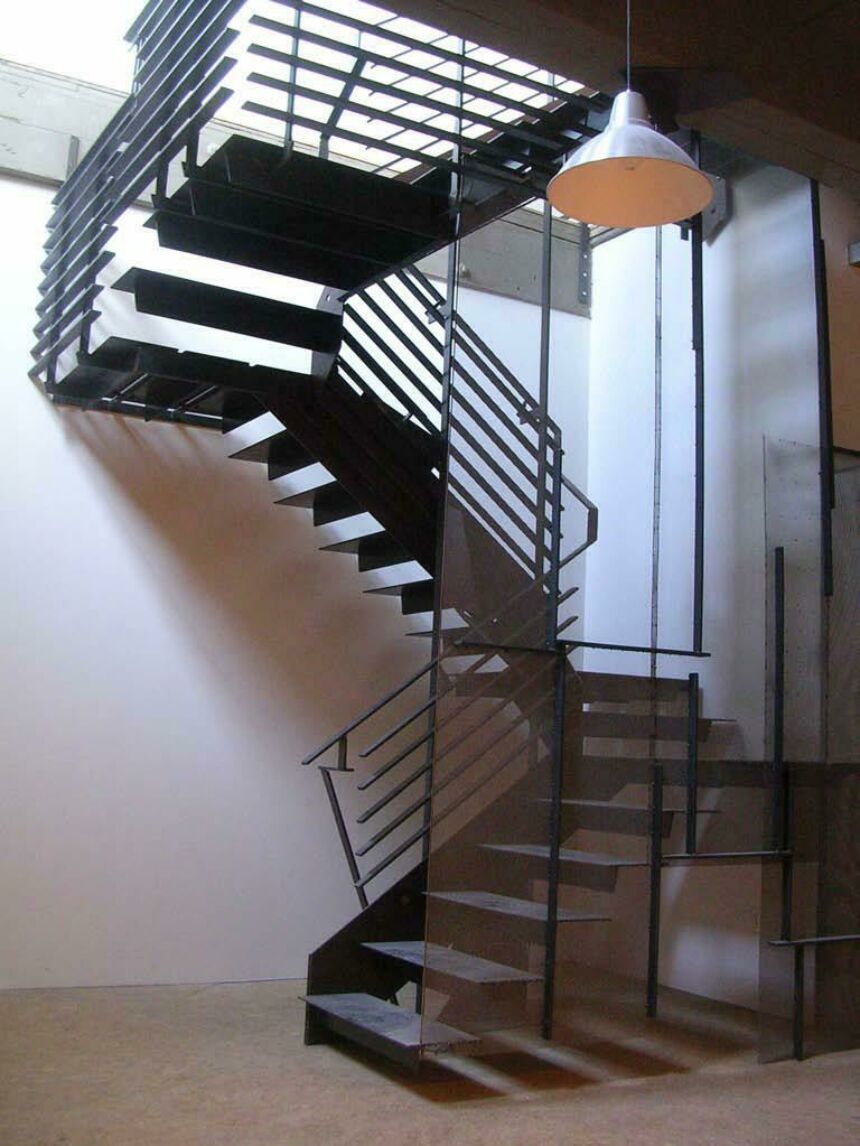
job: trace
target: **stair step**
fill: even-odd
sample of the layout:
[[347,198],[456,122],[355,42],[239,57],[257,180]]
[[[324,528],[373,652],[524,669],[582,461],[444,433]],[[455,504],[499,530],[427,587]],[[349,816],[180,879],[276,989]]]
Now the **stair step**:
[[340,345],[342,321],[340,315],[149,270],[133,268],[113,284],[114,289],[133,293],[138,312],[326,353],[336,353]]
[[[613,891],[616,885],[619,872],[622,868],[647,867],[647,860],[632,859],[601,853],[561,848],[559,852],[559,860],[563,867],[562,879],[566,883],[599,891]],[[549,862],[550,850],[548,845],[521,845],[485,844],[479,846],[489,851]]]
[[542,980],[540,975],[515,968],[446,947],[421,941],[405,941],[401,942],[367,942],[362,946],[393,959],[458,979],[484,985],[520,982],[536,982]]
[[316,459],[305,447],[285,429],[273,436],[265,438],[242,449],[231,455],[231,459],[267,464],[269,481],[293,474],[313,464]]
[[[453,892],[427,892],[428,896],[435,899],[493,913],[544,923],[547,917],[547,908],[546,904],[516,898],[485,891],[470,891]],[[559,923],[580,923],[609,921],[611,917],[603,913],[578,911],[559,907],[557,917]]]
[[410,562],[414,558],[386,531],[377,531],[321,547],[322,551],[355,554],[358,558],[359,571],[365,572]]
[[[590,852],[562,848],[559,852],[560,862],[593,867],[617,868],[647,866],[647,860],[626,858],[604,853]],[[549,860],[550,852],[549,845],[483,844],[480,847],[493,851]]]
[[583,685],[584,701],[589,702],[610,702],[619,703],[636,700],[673,701],[686,694],[688,687],[688,680],[678,678],[654,678],[621,674],[593,672],[579,672],[578,675]]
[[[586,799],[561,799],[562,807],[574,810],[573,820],[576,827],[589,830],[641,836],[649,835],[651,830],[651,811],[647,804],[627,804],[608,800]],[[684,806],[671,807],[663,805],[660,832],[667,837],[671,832],[674,816],[687,812]],[[547,804],[551,802],[549,798],[540,798],[537,803]],[[708,809],[699,809],[699,814],[705,814]]]
[[[685,716],[672,716],[586,710],[582,715],[582,735],[590,737],[621,739],[650,739],[687,741],[687,720]],[[698,723],[698,739],[703,740],[709,737],[712,721],[700,719]]]
[[304,279],[344,290],[359,289],[385,269],[385,265],[375,260],[350,258],[323,250],[316,250],[296,241],[288,242],[274,234],[245,229],[224,221],[159,208],[152,217],[160,247],[197,255],[281,275]]
[[442,1023],[425,1020],[422,1016],[365,993],[347,993],[326,995],[307,995],[304,1001],[314,1014],[329,1030],[382,1055],[413,1066],[417,1064],[421,1051],[478,1041],[474,1036]]
[[399,595],[401,599],[401,608],[404,615],[410,615],[415,613],[432,611],[434,606],[435,582],[431,579],[427,579],[395,585],[376,587],[364,591],[369,594],[395,596]]
[[275,504],[296,508],[312,509],[314,525],[319,526],[354,516],[365,511],[362,506],[335,480],[279,499]]
[[334,219],[345,215],[352,222],[372,222],[390,229],[443,237],[450,233],[447,190],[437,193],[416,185],[382,177],[294,151],[288,157],[281,146],[235,134],[207,159],[200,172],[206,179],[228,183],[240,188],[300,205],[312,204],[319,211],[327,211]]

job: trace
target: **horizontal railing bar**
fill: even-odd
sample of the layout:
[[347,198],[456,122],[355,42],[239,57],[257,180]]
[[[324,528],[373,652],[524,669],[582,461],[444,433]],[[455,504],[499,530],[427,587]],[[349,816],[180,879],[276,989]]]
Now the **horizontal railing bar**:
[[561,642],[570,647],[577,647],[656,655],[664,655],[701,658],[710,658],[711,653],[701,651],[667,648],[595,642],[583,640]]
[[575,594],[579,591],[579,586],[573,586],[558,596],[557,600],[559,607],[563,604]]
[[402,326],[398,326],[373,297],[365,291],[354,297],[360,299],[404,346],[407,352],[417,360],[438,383],[439,387],[438,395],[425,386],[425,392],[437,408],[441,408],[442,363],[434,364],[407,336]]
[[[468,56],[439,47],[367,21],[330,10],[302,0],[301,11],[349,27],[414,50],[438,56],[442,60],[461,65],[468,64]],[[494,75],[510,83],[534,89],[535,94],[544,94],[557,101],[569,103],[584,110],[590,110],[594,107],[588,99],[532,79],[528,79],[490,64],[471,60],[472,64],[478,68],[482,74]],[[296,5],[289,0],[273,0],[279,5],[295,9]],[[252,23],[262,22],[263,18],[252,17]],[[287,32],[291,31],[288,25],[280,25]]]
[[[461,107],[434,99],[428,95],[397,88],[395,83],[374,80],[366,72],[357,79],[351,72],[293,52],[281,52],[279,61],[285,65],[340,81],[346,86],[352,80],[352,87],[395,97],[401,97],[403,106],[414,105],[437,113],[429,119],[441,116],[464,120],[476,126],[483,126],[498,134],[520,139],[524,142],[545,148],[553,153],[552,160],[570,148],[566,142],[543,136],[524,127],[469,110],[468,106]],[[360,46],[355,46],[354,55],[357,63],[365,62],[364,52]],[[428,121],[414,121],[412,129],[421,131],[429,125]],[[349,47],[341,45],[338,51],[342,54],[349,54]],[[484,93],[484,102],[492,101],[492,94]],[[303,28],[298,39],[307,39]],[[389,70],[395,70],[400,66],[395,62]],[[375,117],[375,108],[368,111]],[[264,55],[254,51],[255,45],[250,50],[255,54]]]
[[[199,28],[198,42],[205,40],[206,36],[218,35],[220,30],[225,30],[230,21],[241,9],[246,0],[222,0],[218,3],[200,6],[193,1],[184,5],[185,11],[176,12],[174,18],[163,28],[163,32],[155,42],[151,41],[146,45],[146,55],[135,77],[140,90],[152,83],[154,78],[184,40],[194,35],[195,27]],[[177,30],[188,29],[176,39]]]
[[415,801],[381,829],[368,841],[355,851],[356,856],[363,858],[373,850],[398,828],[429,803],[431,798],[430,794],[425,794]]
[[[522,535],[532,542],[537,542],[537,532],[534,525],[529,525],[504,496],[497,487],[492,485],[460,451],[455,451],[453,447],[449,447],[450,455],[456,459],[458,468],[463,470],[487,496],[505,515],[509,520],[508,524],[513,523]],[[500,527],[501,522],[496,519]]]
[[534,560],[518,543],[508,536],[503,535],[498,522],[495,521],[477,499],[458,481],[449,475],[449,487],[483,522],[488,529],[496,534],[496,539],[519,559],[525,571],[531,575],[535,575]]
[[413,327],[419,331],[425,339],[441,357],[443,349],[443,341],[437,334],[433,327],[425,321],[421,321],[421,317],[407,305],[406,301],[397,293],[386,279],[381,279],[376,286],[398,307]]
[[69,324],[80,316],[92,310],[98,296],[105,288],[92,281],[88,281],[83,285],[72,299],[64,304],[58,315],[40,336],[31,351],[32,357],[39,357],[43,352],[51,347],[56,339],[61,336],[63,331]]
[[[370,108],[366,101],[351,97],[343,98],[303,84],[296,80],[283,80],[258,73],[251,73],[248,77],[249,82],[290,95],[294,95],[352,112],[369,116],[376,121],[390,124],[406,132],[430,136],[429,146],[436,141],[449,143],[452,148],[460,148],[476,152],[484,159],[491,162],[495,159],[505,163],[519,163],[522,167],[547,173],[555,170],[555,166],[549,162],[536,161],[534,156],[519,156],[509,150],[494,143],[450,131],[437,125],[429,126],[377,107]],[[337,134],[339,129],[329,124],[321,124],[320,130],[332,135]],[[383,150],[390,141],[380,140]]]
[[427,762],[399,783],[367,810],[357,817],[356,823],[365,824],[419,779],[432,770],[432,762]]
[[816,936],[794,939],[788,939],[768,940],[768,945],[776,947],[790,947],[836,943],[860,942],[860,934],[841,934],[837,935]]
[[[473,361],[477,361],[474,355],[476,351],[483,355],[490,364],[530,410],[534,414],[539,414],[538,402],[512,373],[504,363],[487,345],[470,325],[458,317],[455,330],[455,342],[468,344],[462,348],[466,350],[469,342],[475,345],[467,350]],[[548,415],[545,420],[547,428],[555,434],[560,434],[559,427]]]
[[59,276],[55,285],[49,288],[36,308],[38,314],[43,316],[34,328],[34,333],[39,334],[46,329],[51,320],[51,312],[59,308],[65,298],[76,298],[81,288],[90,283],[93,277],[101,273],[115,257],[111,251],[102,251],[95,262],[75,274],[64,286],[59,286],[63,279],[67,277],[67,272]]
[[[498,478],[508,487],[511,492],[524,506],[528,511],[535,512],[535,503],[513,479],[505,468],[499,464],[467,429],[459,419],[455,421],[452,416],[451,423],[459,437],[463,439],[493,473]],[[454,457],[459,457],[462,452],[449,442],[449,451]]]
[[[466,155],[458,162],[383,140],[377,140],[339,125],[328,135],[357,143],[368,149],[391,154],[414,162],[419,166],[442,169],[452,173],[473,172],[503,186],[510,186],[527,195],[531,186],[527,176],[516,176],[497,167],[490,167]],[[322,125],[318,120],[251,101],[243,103],[243,110],[285,123],[288,122],[320,133]]]
[[435,705],[436,701],[435,695],[411,713],[398,722],[387,732],[375,741],[367,748],[359,753],[360,758],[365,759],[372,755],[418,718]]
[[[169,101],[160,104],[154,109],[144,123],[137,126],[124,151],[117,154],[94,178],[110,177],[110,186],[97,192],[93,201],[103,198],[109,189],[110,197],[88,224],[97,226],[105,222],[110,222],[122,212],[115,209],[124,190],[143,167],[154,147],[158,153],[159,142],[172,127],[190,117],[195,104],[208,96],[234,66],[234,60],[222,58],[216,62],[216,56],[224,56],[220,48],[207,54],[207,58],[192,67],[183,77],[184,82],[195,83],[195,87],[181,104],[171,112],[167,122],[153,124],[152,120],[160,115]],[[68,246],[59,245],[51,250],[42,265],[42,270],[46,272],[61,258],[67,258],[79,247],[86,247],[91,240],[83,233]],[[215,64],[196,81],[190,78],[211,64]],[[70,207],[67,221],[71,226],[76,216],[75,209]],[[144,135],[149,136],[140,148],[134,145]],[[164,153],[169,149],[169,145],[160,144]],[[225,89],[226,93],[217,106],[231,93]],[[115,175],[110,169],[114,167],[118,168]]]
[[365,791],[395,768],[417,749],[428,742],[433,737],[433,731],[429,730],[416,740],[413,741],[393,758],[366,779],[357,785],[358,791]]
[[52,396],[57,404],[89,409],[101,409],[130,416],[182,423],[221,430],[225,421],[221,416],[190,412],[170,414],[146,403],[125,401],[117,403],[110,397],[87,399],[64,395],[59,391]]
[[[342,336],[343,343],[358,356],[379,380],[384,387],[407,411],[427,428],[433,431],[437,430],[430,418],[412,398],[386,373],[381,372],[379,366],[365,346],[348,330],[344,328]],[[352,313],[351,318],[356,321],[356,316]],[[356,322],[359,326],[363,324]]]
[[419,363],[432,374],[436,373],[434,366],[408,342],[404,331],[396,326],[381,310],[377,304],[363,295],[357,295],[355,299],[360,299],[380,320],[399,342],[401,346],[391,345],[368,323],[356,308],[352,299],[345,309],[345,317],[353,319],[389,360],[395,368],[401,370],[437,412],[441,409],[441,378],[439,381],[440,391],[436,394],[429,384],[401,359],[400,354],[403,349],[412,354]]
[[363,889],[370,882],[384,871],[402,855],[429,833],[429,826],[423,826],[399,846],[384,859],[359,880],[354,886],[358,889]]
[[310,764],[344,737],[348,735],[397,697],[422,678],[437,665],[439,661],[435,658],[413,673],[360,716],[345,726],[336,734],[328,739],[324,744],[302,760],[302,765],[306,766]]
[[480,384],[455,356],[453,367],[457,375],[469,386],[469,398],[463,389],[454,389],[453,402],[455,410],[457,404],[467,411],[472,420],[486,433],[490,441],[516,465],[534,487],[537,479],[536,474],[529,470],[525,462],[516,455],[504,437],[499,436],[499,431],[491,426],[470,399],[481,401],[499,420],[508,432],[531,458],[536,461],[538,457],[538,450],[528,439],[521,429],[489,397],[485,390],[482,394]]
[[[161,111],[189,81],[189,77],[209,61],[214,65],[219,56],[223,56],[239,35],[228,29],[218,35],[201,55],[195,42],[190,42],[182,53],[160,77],[151,79],[150,90],[143,90],[130,98],[129,114],[121,117],[117,132],[112,132],[109,124],[103,143],[100,139],[93,147],[94,160],[77,168],[67,185],[77,200],[103,172],[115,162],[131,153],[130,147],[122,152],[117,151],[120,143],[128,143],[138,135],[141,122],[148,125],[156,113]],[[49,227],[62,220],[58,212],[54,212]],[[65,206],[65,198],[58,195],[56,201],[59,207]]]
[[[440,65],[432,65],[429,69],[412,65],[397,57],[389,57],[355,45],[350,45],[305,28],[301,28],[301,41],[344,54],[350,54],[372,66],[377,66],[402,73],[403,79],[395,81],[395,85],[411,78],[427,81],[429,77],[440,79],[431,69]],[[461,90],[475,99],[493,102],[533,122],[551,124],[552,111],[547,112],[546,108],[537,108],[517,101],[496,91],[485,90],[466,81],[450,81],[443,78],[444,82],[435,90]],[[278,62],[285,62],[289,54],[264,45],[252,44],[249,48],[249,53]],[[270,23],[279,25],[277,29],[262,24],[255,17],[250,22],[274,31],[284,29],[283,34],[296,36],[295,28],[290,29],[276,21]],[[582,135],[589,137],[597,133],[583,124]],[[403,90],[394,86],[391,93],[400,96],[406,95]],[[563,148],[570,150],[572,140],[564,138]],[[505,131],[512,125],[500,119],[499,123]]]

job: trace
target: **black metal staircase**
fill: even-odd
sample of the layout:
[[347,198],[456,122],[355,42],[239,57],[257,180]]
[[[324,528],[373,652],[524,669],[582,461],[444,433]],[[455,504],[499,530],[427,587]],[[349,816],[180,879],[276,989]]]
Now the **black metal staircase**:
[[[361,912],[309,957],[307,1041],[344,1037],[412,1068],[439,1048],[491,1046],[495,1028],[540,1016],[542,1033],[551,1032],[559,932],[609,925],[619,909],[616,889],[629,874],[647,872],[651,922],[647,993],[649,1010],[656,1008],[660,869],[674,862],[727,862],[789,855],[784,837],[765,849],[699,851],[700,817],[716,818],[709,796],[730,774],[698,757],[713,729],[700,715],[699,681],[575,671],[563,633],[574,621],[577,586],[559,578],[597,538],[597,509],[562,473],[562,433],[540,402],[456,310],[451,291],[423,275],[416,263],[539,194],[563,155],[602,125],[607,101],[573,93],[571,82],[494,60],[437,32],[406,33],[389,14],[355,16],[337,6],[283,1],[286,23],[258,15],[252,2],[152,0],[131,32],[140,52],[135,92],[58,196],[46,260],[32,373],[56,403],[231,431],[268,412],[280,427],[232,456],[265,465],[281,506],[309,510],[318,526],[371,515],[373,524],[323,548],[356,556],[361,571],[414,567],[402,578],[368,591],[399,597],[403,614],[431,615],[419,632],[433,641],[426,666],[303,760],[319,766]],[[217,285],[137,265],[112,278],[112,243],[123,214],[147,190],[154,190],[149,222],[161,248],[217,262]],[[183,348],[190,325],[309,352],[307,369],[293,370]],[[253,294],[229,285],[237,266],[321,285],[316,308]],[[102,329],[99,297],[134,302],[135,313],[171,322],[175,345]],[[219,108],[284,130],[282,142],[238,133],[204,150],[205,133]],[[444,995],[439,1014],[413,1013],[392,1001],[411,982],[421,1001]],[[441,521],[460,565],[441,560]],[[587,514],[582,537],[569,524],[574,506]],[[251,40],[244,58],[233,59],[241,28]],[[337,49],[347,64],[324,62],[317,49]]]

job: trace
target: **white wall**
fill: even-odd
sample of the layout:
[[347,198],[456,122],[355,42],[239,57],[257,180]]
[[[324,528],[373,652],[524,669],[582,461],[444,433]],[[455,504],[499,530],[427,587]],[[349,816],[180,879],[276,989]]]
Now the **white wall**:
[[[317,552],[328,539],[304,511],[275,507],[263,467],[228,460],[220,434],[55,407],[26,378],[49,191],[14,180],[0,180],[6,274],[2,285],[5,442],[1,493],[4,559],[0,566],[0,647],[4,684],[0,706],[0,988],[246,979],[304,975],[307,953],[355,912],[355,901],[319,777],[298,760],[426,660],[427,645],[404,637],[421,619],[400,617],[397,599],[361,595],[381,574],[357,575],[354,558]],[[563,315],[552,338],[560,362],[557,416],[573,442],[585,442],[587,322]],[[539,308],[465,292],[461,303],[470,321],[483,329],[489,302],[506,316],[488,332],[495,349],[531,384],[531,364],[521,360],[524,333],[536,345]],[[132,261],[211,279],[205,260],[151,260],[141,247]],[[280,296],[280,284],[244,278],[230,285]],[[584,453],[573,450],[571,476],[584,483]],[[172,324],[149,324],[150,337],[167,337]]]
[[251,979],[304,974],[307,952],[355,912],[355,901],[318,775],[298,760],[425,660],[426,647],[401,635],[415,626],[392,598],[364,596],[353,558],[317,552],[323,541],[306,512],[273,506],[263,467],[226,460],[219,434],[52,407],[26,378],[48,192],[16,181],[0,181],[2,236],[3,455],[0,644],[3,686],[0,698],[0,987]]
[[[733,217],[704,250],[706,415],[704,648],[712,655],[706,660],[660,657],[658,673],[675,677],[700,672],[705,715],[736,722],[720,732],[713,754],[761,760],[765,752],[767,618],[764,436],[815,445],[818,439],[817,357],[809,189],[807,180],[777,168],[759,168],[732,182]],[[592,640],[644,645],[650,644],[655,342],[654,334],[655,232],[637,232],[614,240],[595,251],[589,418],[588,493],[600,505],[600,541],[588,555],[586,636]],[[690,317],[690,248],[675,228],[663,228],[663,438],[658,641],[661,646],[689,648],[692,638],[694,380]],[[673,869],[664,876],[662,974],[666,984],[755,1006],[758,963],[758,869],[750,868]],[[587,654],[586,667],[647,674],[647,657],[597,652]],[[756,838],[762,816],[757,805],[736,806],[724,791],[719,804]],[[717,816],[701,818],[700,848],[721,824]]]
[[[756,758],[764,751],[765,614],[764,435],[816,445],[818,437],[817,360],[808,181],[783,170],[769,167],[756,170],[733,183],[734,214],[730,223],[704,250],[705,291],[706,482],[704,643],[712,658],[698,662],[664,658],[659,669],[668,675],[700,671],[708,715],[736,720],[743,727],[745,752]],[[601,509],[601,541],[589,555],[588,638],[645,645],[649,644],[654,409],[654,233],[633,231],[595,251],[590,395],[588,490]],[[663,228],[663,438],[660,610],[660,645],[690,648],[692,637],[693,503],[693,365],[689,311],[690,250],[675,228]],[[647,672],[644,659],[592,653],[591,663]]]

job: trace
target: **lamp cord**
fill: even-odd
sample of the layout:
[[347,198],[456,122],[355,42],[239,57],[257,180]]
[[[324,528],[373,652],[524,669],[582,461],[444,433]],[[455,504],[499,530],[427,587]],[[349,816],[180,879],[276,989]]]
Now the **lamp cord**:
[[626,40],[627,74],[627,89],[631,91],[631,0],[627,0],[626,7]]

